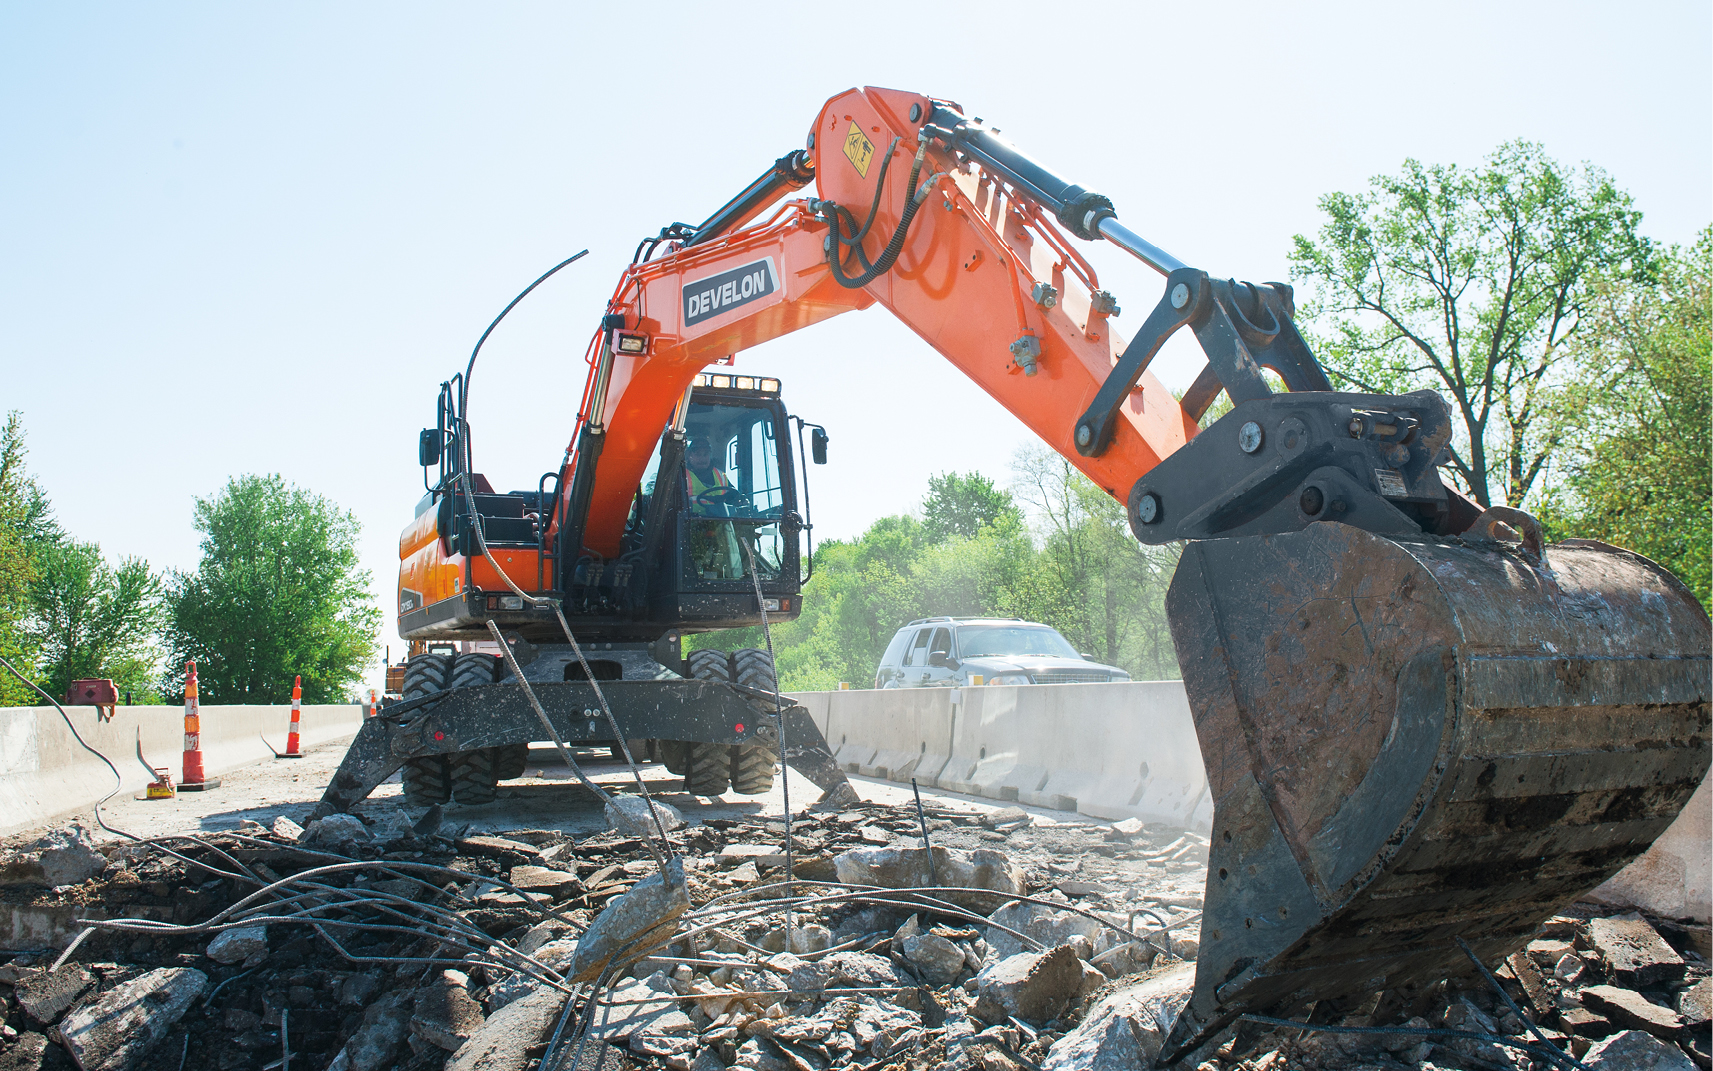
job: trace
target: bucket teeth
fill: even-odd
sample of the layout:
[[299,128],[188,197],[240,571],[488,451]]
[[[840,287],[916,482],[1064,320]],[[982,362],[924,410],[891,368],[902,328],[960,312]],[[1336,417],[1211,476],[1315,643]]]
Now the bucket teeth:
[[1507,543],[1453,539],[1392,539],[1324,522],[1298,533],[1189,543],[1168,596],[1168,611],[1215,806],[1196,988],[1161,1054],[1166,1063],[1197,1052],[1243,1012],[1289,1015],[1311,1002],[1382,990],[1407,990],[1472,970],[1454,939],[1461,936],[1490,964],[1522,946],[1543,918],[1622,868],[1670,824],[1709,769],[1709,624],[1700,604],[1668,573],[1634,554],[1585,540],[1555,545],[1540,560]]

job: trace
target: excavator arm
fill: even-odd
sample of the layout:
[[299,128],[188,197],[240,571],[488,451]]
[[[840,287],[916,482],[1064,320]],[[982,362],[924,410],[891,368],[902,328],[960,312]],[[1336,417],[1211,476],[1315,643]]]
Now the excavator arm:
[[[1191,1062],[1243,1012],[1284,1014],[1385,989],[1403,995],[1467,969],[1460,939],[1490,964],[1525,943],[1541,919],[1621,868],[1671,823],[1709,767],[1708,616],[1669,572],[1621,549],[1582,540],[1544,547],[1533,519],[1514,509],[1479,510],[1443,485],[1438,469],[1452,430],[1446,403],[1433,391],[1395,397],[1336,393],[1294,326],[1291,288],[1220,280],[1180,262],[1124,227],[1109,199],[1060,178],[949,101],[868,87],[835,95],[817,114],[804,150],[787,155],[700,227],[669,227],[623,273],[589,353],[592,368],[555,518],[561,559],[615,554],[651,453],[676,466],[690,384],[701,369],[760,343],[847,312],[881,304],[1127,509],[1133,532],[1144,542],[1188,541],[1167,607],[1216,807],[1196,988],[1161,1055]],[[1166,276],[1163,297],[1128,341],[1110,323],[1120,311],[1075,243],[1101,240],[1120,246]],[[1172,332],[1193,330],[1209,363],[1180,401],[1148,369]],[[1234,406],[1203,431],[1197,424],[1222,391]],[[813,180],[817,196],[775,203]]]

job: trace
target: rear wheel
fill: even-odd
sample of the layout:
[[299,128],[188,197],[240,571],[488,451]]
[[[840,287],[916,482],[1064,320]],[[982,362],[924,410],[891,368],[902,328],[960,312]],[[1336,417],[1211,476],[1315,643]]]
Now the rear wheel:
[[[450,775],[452,798],[460,804],[484,804],[494,800],[503,760],[502,753],[511,750],[507,747],[492,747],[458,753],[450,758]],[[500,661],[490,654],[467,653],[456,656],[451,665],[449,684],[452,689],[483,686],[494,682]],[[505,763],[507,769],[514,763]],[[527,744],[523,750],[527,756]]]
[[[662,740],[659,746],[662,761],[669,772],[685,777],[685,790],[698,795],[721,795],[729,786],[730,774],[727,768],[726,746],[687,741]],[[714,650],[697,650],[689,653],[685,659],[688,675],[693,679],[729,682],[733,679],[730,659],[726,652]]]
[[[406,803],[411,806],[425,807],[449,801],[451,794],[451,772],[448,757],[443,754],[407,759],[401,771],[401,779]],[[422,654],[407,663],[401,695],[404,700],[415,699],[445,689],[452,662],[452,657],[436,654]]]
[[[735,745],[730,748],[731,783],[733,791],[746,795],[758,795],[771,791],[778,759],[775,750],[759,745]],[[735,671],[735,684],[771,693],[777,690],[776,671],[772,657],[763,649],[740,649],[732,653],[731,663]]]
[[492,749],[497,753],[494,765],[497,779],[503,781],[523,776],[527,766],[529,746],[526,742],[521,744],[507,745]]
[[692,794],[704,796],[718,796],[727,791],[730,781],[730,745],[689,741],[687,769],[685,775],[685,789]]

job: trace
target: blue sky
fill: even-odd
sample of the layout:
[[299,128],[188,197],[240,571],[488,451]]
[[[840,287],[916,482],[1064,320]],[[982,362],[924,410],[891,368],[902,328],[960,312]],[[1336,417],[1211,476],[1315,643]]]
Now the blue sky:
[[[887,4],[781,8],[746,4],[504,5],[394,4],[33,4],[0,2],[0,408],[23,410],[34,468],[72,533],[165,567],[195,566],[192,503],[238,472],[277,472],[357,512],[391,644],[396,538],[421,490],[414,431],[432,420],[435,392],[504,303],[545,268],[586,245],[592,253],[523,303],[488,343],[472,395],[479,463],[496,485],[531,486],[563,451],[581,387],[586,336],[637,240],[670,220],[701,220],[782,153],[799,145],[822,100],[853,84],[889,85],[956,99],[1056,169],[1113,197],[1125,223],[1193,265],[1246,279],[1285,279],[1290,236],[1317,226],[1316,198],[1417,159],[1471,164],[1515,136],[1541,141],[1558,160],[1596,162],[1633,194],[1652,238],[1682,243],[1713,218],[1713,19],[1704,3],[1600,4]],[[833,434],[832,465],[815,473],[817,534],[850,537],[880,515],[912,508],[935,472],[976,468],[1001,478],[1028,432],[878,308],[740,354],[739,369],[781,376],[789,405]],[[1134,326],[1157,297],[1158,278],[1109,246],[1088,249]],[[1199,366],[1187,339],[1159,367],[1178,386]]]

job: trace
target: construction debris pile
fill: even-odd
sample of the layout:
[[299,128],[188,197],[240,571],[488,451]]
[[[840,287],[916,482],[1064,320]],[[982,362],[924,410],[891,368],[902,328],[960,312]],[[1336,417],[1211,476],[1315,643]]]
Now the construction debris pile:
[[[1035,826],[1020,808],[982,814],[856,806],[784,820],[717,820],[671,832],[672,856],[643,834],[644,801],[619,797],[614,830],[576,841],[549,829],[470,837],[442,827],[435,811],[411,828],[339,814],[303,828],[288,819],[231,832],[95,848],[75,829],[0,858],[0,893],[20,908],[98,922],[66,953],[63,938],[0,965],[0,1071],[62,1067],[124,1071],[160,1068],[506,1071],[630,1067],[666,1071],[807,1071],[950,1068],[954,1071],[1103,1071],[1148,1065],[1193,983],[1205,841],[1131,823]],[[1706,929],[1593,916],[1559,918],[1500,971],[1500,981],[1548,1038],[1595,1067],[1708,1067]],[[1203,1065],[1209,1071],[1369,1067],[1530,1068],[1530,1053],[1446,1030],[1535,1041],[1501,998],[1478,980],[1397,999],[1386,993],[1344,1009],[1314,1008],[1313,1022],[1350,1028],[1393,1026],[1438,1030],[1438,1037],[1317,1033],[1247,1024]]]

